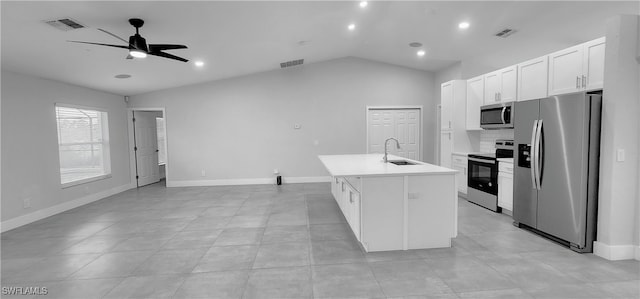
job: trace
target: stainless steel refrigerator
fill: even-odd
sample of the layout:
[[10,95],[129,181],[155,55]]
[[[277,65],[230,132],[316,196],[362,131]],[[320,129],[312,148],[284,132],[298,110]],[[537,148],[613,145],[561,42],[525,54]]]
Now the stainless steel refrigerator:
[[568,246],[574,251],[583,252],[592,252],[592,245],[595,236],[596,220],[600,129],[601,93],[589,94],[583,92],[520,102],[516,102],[514,110],[514,138],[515,144],[514,167],[514,196],[513,211],[514,225],[526,228]]

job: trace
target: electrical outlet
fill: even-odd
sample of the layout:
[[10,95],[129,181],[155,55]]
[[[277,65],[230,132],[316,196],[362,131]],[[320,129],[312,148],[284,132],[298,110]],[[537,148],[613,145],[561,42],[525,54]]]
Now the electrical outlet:
[[203,168],[201,171],[201,176],[204,177],[206,176],[206,172]]
[[31,207],[31,198],[24,198],[23,201],[23,208],[26,209]]
[[299,124],[294,124],[294,129],[296,129],[296,130],[301,128],[301,125]]

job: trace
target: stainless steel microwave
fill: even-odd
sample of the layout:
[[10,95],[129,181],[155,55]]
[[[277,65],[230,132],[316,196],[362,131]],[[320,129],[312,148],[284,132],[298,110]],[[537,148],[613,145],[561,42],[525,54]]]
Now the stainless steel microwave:
[[514,102],[507,102],[503,103],[486,105],[481,106],[480,127],[484,129],[493,129],[514,128],[513,115],[514,110],[513,107]]

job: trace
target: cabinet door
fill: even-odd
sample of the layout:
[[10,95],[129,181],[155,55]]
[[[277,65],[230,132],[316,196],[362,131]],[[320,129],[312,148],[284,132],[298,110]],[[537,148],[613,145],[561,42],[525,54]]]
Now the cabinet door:
[[583,71],[584,81],[582,86],[587,90],[603,89],[604,66],[605,52],[605,37],[585,43],[584,45],[583,56]]
[[348,200],[349,193],[348,184],[344,179],[340,179],[340,194],[339,206],[341,210],[347,221],[349,221],[348,206],[347,202]]
[[360,208],[360,193],[354,190],[350,190],[349,207],[349,224],[352,230],[358,241],[361,241],[360,232],[361,225],[360,218],[361,213]]
[[456,175],[457,190],[461,193],[466,194],[467,179],[466,172],[466,167],[464,167],[460,164],[455,164],[455,163],[451,165],[453,169],[459,171]]
[[513,174],[507,174],[500,172],[498,178],[498,206],[509,211],[513,211]]
[[481,130],[480,125],[480,106],[482,105],[484,97],[484,76],[480,76],[467,80],[467,92],[466,115],[466,130]]
[[549,96],[574,92],[582,90],[582,78],[583,74],[582,70],[583,58],[583,45],[578,45],[553,53],[549,55],[549,67],[548,92]]
[[516,94],[517,88],[517,66],[512,66],[503,69],[499,71],[500,73],[499,80],[500,78],[500,89],[498,92],[498,100],[502,102],[516,101],[517,92]]
[[451,159],[453,148],[453,132],[449,131],[442,131],[440,138],[440,166],[444,167],[451,168]]
[[453,117],[453,82],[448,82],[441,85],[441,130],[453,129],[452,121]]
[[500,86],[501,80],[500,71],[497,71],[484,75],[484,98],[483,102],[486,106],[486,104],[493,104],[500,101],[498,95],[500,91]]
[[521,63],[517,67],[518,71],[517,78],[517,100],[522,101],[534,99],[538,99],[547,97],[548,71],[548,56],[544,56]]

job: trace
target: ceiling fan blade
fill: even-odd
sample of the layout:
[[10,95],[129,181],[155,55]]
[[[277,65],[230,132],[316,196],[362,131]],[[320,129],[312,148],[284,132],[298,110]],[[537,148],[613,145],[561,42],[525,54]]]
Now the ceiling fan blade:
[[130,42],[118,36],[103,29],[98,28],[98,30],[103,32],[124,42],[128,45],[129,43]]
[[174,55],[158,51],[154,52],[150,52],[147,54],[152,55],[167,58],[177,60],[184,62],[188,62],[188,60]]
[[129,46],[115,45],[110,44],[96,43],[91,42],[75,41],[67,41],[70,42],[79,43],[88,44],[97,45],[113,47],[120,48],[129,49]]
[[188,47],[184,45],[168,44],[150,44],[148,45],[150,53],[151,52],[155,52],[164,50],[181,49],[185,49]]

